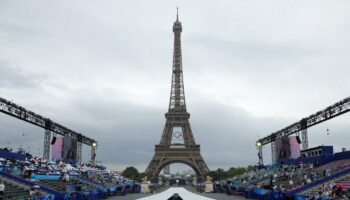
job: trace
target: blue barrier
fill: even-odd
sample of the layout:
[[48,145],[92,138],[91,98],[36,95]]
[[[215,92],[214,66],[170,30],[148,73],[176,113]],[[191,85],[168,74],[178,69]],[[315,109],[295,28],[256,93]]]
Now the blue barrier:
[[46,195],[48,196],[34,197],[27,199],[17,199],[20,200],[55,200],[54,195]]
[[284,200],[284,198],[283,194],[280,193],[276,191],[271,191],[273,192],[268,193],[266,196],[268,200]]
[[250,189],[248,192],[248,199],[255,199],[254,190],[255,189]]
[[62,176],[58,175],[41,175],[33,174],[35,175],[31,175],[30,178],[31,179],[33,179],[37,181],[42,180],[57,180]]
[[294,195],[294,199],[297,200],[305,200],[309,199],[309,196],[299,194],[295,194],[297,195]]
[[88,198],[86,199],[91,200],[98,200],[99,199],[98,196],[98,190],[92,190],[91,192],[90,190],[87,196]]
[[346,151],[344,152],[335,153],[334,155],[334,160],[337,160],[350,159],[350,151]]
[[107,190],[106,192],[101,190],[98,190],[98,199],[104,199],[105,198],[105,194],[107,194]]
[[63,199],[65,200],[69,200],[69,199],[71,195],[72,194],[67,193],[66,195],[65,193]]

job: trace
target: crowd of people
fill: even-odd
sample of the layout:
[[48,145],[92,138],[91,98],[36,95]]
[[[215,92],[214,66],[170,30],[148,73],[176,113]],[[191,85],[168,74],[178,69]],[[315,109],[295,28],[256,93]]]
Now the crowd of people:
[[[35,157],[33,158],[28,158],[25,160],[18,160],[14,158],[0,158],[0,171],[7,173],[29,180],[34,180],[38,175],[51,176],[58,176],[63,182],[67,182],[67,186],[71,182],[73,177],[79,176],[80,178],[111,187],[112,186],[116,186],[127,181],[131,180],[126,178],[116,172],[108,170],[102,166],[94,165],[87,163],[80,165],[75,165],[70,163],[66,163],[61,161],[50,161]],[[0,196],[5,190],[5,185],[0,183]],[[33,196],[38,189],[38,188],[31,187],[30,192]],[[81,190],[85,190],[82,187]]]
[[309,196],[315,197],[316,199],[320,198],[339,199],[349,200],[350,196],[350,190],[348,190],[344,191],[341,184],[337,184],[333,179],[332,181],[330,181],[321,185],[321,186],[316,188],[316,189],[305,193]]
[[79,176],[98,182],[113,182],[119,183],[125,181],[124,177],[120,175],[113,171],[110,171],[100,166],[90,164],[74,165],[70,163],[65,163],[61,161],[48,161],[40,158],[34,157],[35,158],[28,159],[24,161],[8,158],[0,158],[0,167],[3,171],[12,173],[16,175],[22,176],[24,178],[30,178],[34,175],[59,175],[65,180],[69,181],[69,176]]
[[[251,189],[252,188],[264,189],[272,191],[283,192],[288,192],[321,179],[323,179],[350,167],[349,165],[340,164],[329,167],[320,167],[320,163],[308,164],[300,163],[296,165],[285,165],[281,164],[268,167],[257,167],[250,171],[240,174],[225,181],[232,186]],[[305,195],[316,198],[332,198],[345,199],[349,198],[350,191],[343,191],[341,184],[334,183],[334,180],[308,192]]]

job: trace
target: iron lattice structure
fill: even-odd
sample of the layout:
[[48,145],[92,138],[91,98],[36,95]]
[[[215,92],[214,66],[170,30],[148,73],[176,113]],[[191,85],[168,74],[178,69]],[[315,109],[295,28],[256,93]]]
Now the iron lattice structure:
[[270,135],[258,140],[257,143],[259,143],[260,141],[261,146],[268,144],[276,140],[276,139],[285,137],[303,130],[338,116],[347,113],[350,109],[350,97],[348,97],[324,109],[305,118],[301,119],[301,120],[290,125],[285,128],[271,134]]
[[[271,143],[272,159],[272,163],[276,163],[277,160],[276,155],[276,148],[274,143],[277,139],[287,137],[295,133],[301,133],[301,137],[302,149],[308,149],[308,137],[307,130],[308,128],[316,125],[348,112],[350,111],[350,96],[328,107],[309,116],[304,118],[299,121],[292,124],[259,140],[255,143],[258,147],[259,152],[263,152],[261,150],[262,146]],[[259,164],[263,164],[262,153],[261,153],[259,157]]]
[[[184,87],[183,76],[182,63],[181,40],[182,25],[178,18],[178,14],[173,26],[174,40],[172,75],[171,88],[168,112],[165,115],[166,121],[159,145],[155,145],[155,154],[152,159],[147,168],[146,173],[149,179],[157,178],[161,170],[166,166],[173,163],[183,163],[193,168],[198,177],[205,177],[209,169],[200,153],[200,146],[195,142],[189,121],[190,115],[187,111],[186,107]],[[172,139],[174,127],[181,127],[183,138],[183,144],[172,144]]]
[[19,119],[45,129],[44,143],[43,156],[44,159],[49,159],[50,149],[51,131],[60,135],[70,137],[78,142],[77,157],[77,161],[80,162],[81,160],[81,143],[85,144],[92,147],[93,149],[96,148],[97,141],[83,135],[52,121],[51,120],[33,112],[26,109],[12,102],[0,97],[0,112],[4,113],[8,115]]

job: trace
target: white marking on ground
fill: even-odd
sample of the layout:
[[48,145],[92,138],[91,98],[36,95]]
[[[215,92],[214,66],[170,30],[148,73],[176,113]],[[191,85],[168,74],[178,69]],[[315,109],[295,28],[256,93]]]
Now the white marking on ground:
[[201,196],[202,195],[198,195],[191,192],[182,187],[177,187],[175,188],[174,187],[167,189],[167,190],[157,194],[143,198],[137,199],[140,200],[166,200],[172,196],[173,194],[178,193],[180,197],[184,200],[213,200],[213,199]]

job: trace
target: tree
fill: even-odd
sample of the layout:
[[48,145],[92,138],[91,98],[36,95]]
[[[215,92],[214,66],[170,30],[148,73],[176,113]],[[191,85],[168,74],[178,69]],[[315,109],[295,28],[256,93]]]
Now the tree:
[[131,167],[127,167],[122,173],[123,176],[131,179],[135,180],[140,178],[140,175],[138,171],[135,167],[129,166]]
[[247,171],[250,171],[254,169],[254,166],[248,165],[250,166],[244,167],[237,167],[239,168],[232,167],[226,171],[226,170],[219,168],[217,170],[213,171],[209,171],[207,175],[211,176],[213,179],[213,181],[218,181],[228,179],[243,173]]
[[137,182],[141,182],[141,179],[145,177],[146,175],[146,173],[144,172],[140,173],[139,174],[139,175],[136,179]]
[[242,167],[234,168],[236,167],[231,167],[228,171],[228,176],[231,177],[238,175],[246,171],[246,169]]

